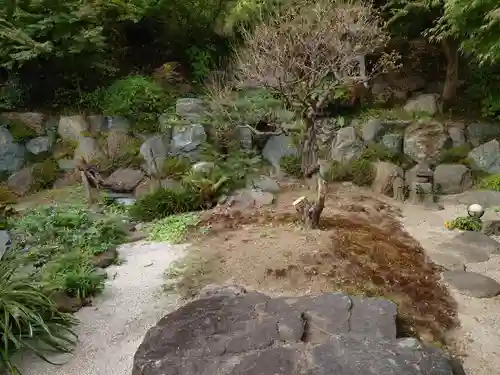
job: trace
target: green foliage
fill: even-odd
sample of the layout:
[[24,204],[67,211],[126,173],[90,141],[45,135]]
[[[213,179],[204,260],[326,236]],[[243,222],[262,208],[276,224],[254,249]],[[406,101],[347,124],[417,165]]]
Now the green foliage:
[[179,243],[183,241],[188,231],[199,223],[199,219],[198,215],[191,213],[169,216],[153,223],[148,229],[150,241],[153,241],[175,243]]
[[2,342],[0,353],[0,370],[5,370],[13,374],[20,374],[19,370],[12,362],[12,356],[17,352],[23,350],[31,351],[44,360],[49,362],[45,354],[51,351],[69,353],[74,347],[77,342],[77,338],[73,331],[77,321],[72,315],[59,312],[54,302],[47,298],[31,276],[20,272],[20,265],[17,259],[4,256],[0,261],[0,319]]
[[159,115],[169,106],[170,102],[173,98],[160,86],[151,79],[140,75],[134,75],[118,80],[104,91],[102,97],[102,107],[104,114],[109,115],[123,116],[131,120],[134,124],[134,128],[139,131],[149,130],[150,131],[156,131],[158,126],[157,121]]
[[45,265],[41,280],[41,284],[45,289],[52,290],[61,291],[71,297],[75,297],[85,299],[102,292],[104,285],[104,281],[105,277],[102,273],[98,273],[96,269],[92,264],[88,255],[83,253],[76,252],[62,255],[49,262]]
[[0,204],[11,204],[16,202],[17,200],[17,196],[9,187],[0,185]]
[[281,157],[280,164],[282,169],[289,175],[298,178],[302,178],[303,174],[301,168],[301,159],[299,156],[293,155],[289,155],[291,156],[286,156],[282,158]]
[[463,50],[470,53],[482,63],[495,63],[500,61],[500,47],[498,43],[500,36],[500,4],[495,0],[480,0],[476,1],[462,0],[446,0],[444,7],[444,14],[441,22],[451,34],[460,40]]
[[191,163],[188,159],[180,157],[170,157],[166,159],[161,172],[160,173],[162,178],[169,178],[180,179],[184,175],[188,173],[191,168]]
[[373,182],[375,175],[374,168],[372,162],[366,159],[358,159],[349,163],[349,173],[352,177],[352,181],[355,185],[360,186],[369,186]]
[[58,177],[60,172],[59,167],[56,161],[52,159],[47,159],[43,162],[34,164],[32,168],[32,175],[34,183],[33,184],[32,191],[38,191],[44,189],[50,189]]
[[500,65],[495,65],[491,66],[487,65],[480,66],[469,62],[467,71],[466,84],[464,95],[464,100],[467,103],[462,107],[466,110],[475,110],[479,109],[482,116],[489,118],[500,119]]
[[132,219],[139,221],[152,221],[156,219],[160,219],[177,214],[200,210],[204,202],[200,198],[198,194],[192,190],[183,188],[179,189],[160,189],[137,200],[130,208],[129,212]]
[[4,123],[4,127],[9,130],[15,141],[23,143],[37,136],[37,133],[31,128],[22,122],[17,120],[9,120]]
[[470,151],[470,146],[466,145],[458,146],[443,151],[441,155],[440,162],[442,164],[453,164],[457,163],[458,164],[469,165],[470,163],[469,158],[468,160],[468,155]]
[[359,186],[370,186],[375,176],[374,168],[372,163],[373,162],[367,159],[359,158],[348,163],[333,162],[325,176],[328,181],[339,182],[350,181]]
[[28,247],[27,260],[37,267],[42,267],[48,262],[66,253],[79,252],[91,256],[103,253],[110,248],[122,243],[126,238],[126,234],[120,223],[113,219],[107,219],[93,216],[82,207],[76,206],[44,207],[28,211],[21,218],[17,218],[10,223],[13,229],[13,233],[20,247],[21,243]]
[[483,189],[498,191],[500,191],[500,174],[496,174],[494,175],[490,175],[486,176],[479,181],[477,185],[478,185],[478,188]]
[[445,224],[446,227],[451,230],[455,229],[469,231],[476,231],[478,232],[482,230],[482,222],[480,218],[467,216],[458,217],[450,221]]

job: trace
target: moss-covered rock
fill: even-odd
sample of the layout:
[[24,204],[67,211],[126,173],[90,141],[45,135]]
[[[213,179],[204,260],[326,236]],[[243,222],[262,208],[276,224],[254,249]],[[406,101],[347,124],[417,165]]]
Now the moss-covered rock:
[[37,137],[38,135],[35,130],[34,130],[28,126],[23,122],[19,120],[12,119],[10,120],[4,120],[3,126],[8,129],[13,138],[15,142],[21,143],[25,143],[31,139]]
[[53,159],[48,159],[43,162],[34,164],[32,168],[33,184],[32,191],[37,191],[45,189],[50,189],[61,174],[61,172],[56,161]]

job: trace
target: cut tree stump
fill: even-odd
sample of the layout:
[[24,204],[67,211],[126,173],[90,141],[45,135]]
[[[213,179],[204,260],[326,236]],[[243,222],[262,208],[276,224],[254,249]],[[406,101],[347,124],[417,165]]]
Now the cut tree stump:
[[326,197],[328,191],[328,187],[327,183],[319,172],[319,168],[316,169],[317,181],[317,198],[314,203],[310,203],[307,198],[303,196],[294,201],[293,204],[296,210],[300,216],[300,220],[304,223],[305,226],[311,229],[317,229],[319,226],[320,217],[324,208]]

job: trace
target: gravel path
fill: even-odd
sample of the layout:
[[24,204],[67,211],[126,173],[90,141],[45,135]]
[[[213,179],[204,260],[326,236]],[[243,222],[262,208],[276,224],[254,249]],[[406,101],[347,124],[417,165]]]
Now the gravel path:
[[[452,295],[458,303],[459,317],[461,324],[461,328],[455,335],[459,343],[459,347],[464,354],[464,365],[467,375],[498,375],[500,371],[500,297],[488,298],[483,299],[468,297],[450,289]],[[422,246],[429,254],[433,252],[440,252],[440,244],[452,238],[457,232],[447,230],[444,226],[444,222],[453,218],[466,215],[466,205],[448,204],[443,211],[433,211],[425,210],[417,206],[407,205],[402,205],[405,229],[416,239],[420,242]],[[467,263],[467,271],[480,273],[500,282],[500,255],[492,255],[487,262],[473,263]],[[491,211],[486,214],[496,216],[500,215]]]
[[74,354],[69,357],[51,358],[59,363],[64,362],[62,366],[55,366],[42,362],[36,358],[23,358],[22,370],[25,375],[131,375],[133,356],[146,331],[162,317],[177,307],[179,302],[176,297],[162,294],[161,287],[164,282],[163,275],[171,263],[185,253],[186,245],[175,246],[163,243],[136,242],[131,244],[124,245],[119,249],[120,255],[126,262],[119,266],[108,267],[109,280],[103,294],[94,300],[93,306],[83,308],[76,315],[81,321],[78,331],[80,340]]

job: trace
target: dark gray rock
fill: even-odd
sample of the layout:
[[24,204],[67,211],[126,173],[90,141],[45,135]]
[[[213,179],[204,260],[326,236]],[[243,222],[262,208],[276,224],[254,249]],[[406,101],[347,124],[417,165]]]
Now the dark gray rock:
[[361,130],[362,137],[365,142],[372,142],[376,140],[380,133],[383,127],[383,124],[381,120],[377,119],[371,119],[362,125]]
[[170,147],[170,154],[176,156],[189,154],[193,152],[207,140],[207,135],[203,126],[199,124],[190,124],[192,125],[179,126],[173,127],[172,138]]
[[9,143],[0,145],[0,171],[13,172],[19,170],[23,166],[26,154],[26,150],[24,146],[16,143]]
[[247,127],[241,126],[240,125],[237,129],[237,136],[240,142],[240,145],[242,149],[247,150],[251,150],[253,146],[253,133],[251,129]]
[[139,184],[143,180],[145,176],[141,170],[137,170],[129,168],[119,168],[110,175],[104,182],[105,186],[116,192],[132,192]]
[[492,174],[500,173],[500,144],[496,139],[475,148],[469,152],[468,157],[471,161],[471,166],[475,169],[483,171]]
[[248,181],[247,188],[255,189],[264,191],[265,192],[273,193],[277,193],[281,190],[276,180],[264,175],[252,179]]
[[500,136],[500,127],[496,124],[489,123],[485,122],[476,122],[468,125],[466,130],[468,138],[473,147],[476,147],[486,142],[488,142]]
[[28,151],[35,155],[41,154],[44,153],[49,152],[52,146],[53,142],[51,138],[47,136],[42,136],[40,137],[34,138],[27,142],[26,147]]
[[479,298],[489,298],[494,297],[500,294],[500,284],[492,278],[474,272],[458,271],[448,271],[443,273],[443,281],[447,283],[462,293],[469,296]]
[[202,298],[191,302],[160,320],[157,325],[149,330],[134,356],[132,375],[283,375],[366,375],[452,375],[451,369],[442,352],[424,346],[414,339],[396,339],[396,308],[393,303],[379,299],[352,298],[341,293],[291,298],[272,298],[256,292],[248,292],[235,286],[228,286],[221,289],[211,285],[209,293]]
[[471,188],[473,184],[472,173],[468,167],[460,164],[442,164],[437,166],[434,172],[434,185],[439,194],[453,194],[460,193]]
[[156,171],[156,166],[160,172],[168,156],[169,148],[169,144],[170,140],[165,137],[161,135],[157,135],[149,138],[141,145],[140,150],[140,154],[145,162],[145,168],[149,175],[153,175]]
[[108,116],[107,119],[106,125],[103,125],[102,128],[106,127],[108,131],[126,131],[130,130],[131,126],[130,122],[125,118],[121,116]]
[[500,220],[496,219],[487,219],[482,221],[482,228],[481,232],[489,236],[496,235],[494,236],[500,235]]
[[89,129],[91,133],[98,134],[105,132],[109,130],[108,124],[113,121],[109,121],[110,118],[114,120],[114,117],[107,117],[100,115],[90,115],[86,117],[89,124]]
[[176,114],[188,120],[194,121],[198,121],[204,114],[206,110],[203,100],[195,98],[179,98],[176,103]]
[[364,144],[360,137],[358,136],[354,127],[350,126],[339,129],[336,134],[331,147],[331,159],[340,163],[347,163],[355,159],[360,156],[364,148]]
[[9,130],[2,126],[0,126],[0,145],[2,145],[14,143],[14,139]]
[[23,196],[27,194],[30,190],[34,182],[33,175],[33,168],[29,167],[25,167],[20,170],[15,172],[9,177],[7,181],[7,185],[13,192],[19,196]]
[[459,126],[450,126],[447,128],[450,139],[451,137],[453,147],[457,147],[465,145],[467,143],[465,135],[465,132],[463,128]]
[[439,110],[439,95],[435,94],[422,94],[408,100],[404,107],[404,110],[409,113],[416,114],[426,114],[432,116],[436,114]]
[[403,138],[404,138],[402,133],[387,133],[382,136],[381,142],[384,147],[388,150],[394,153],[401,153],[403,150]]
[[293,143],[292,138],[283,134],[282,135],[272,136],[269,138],[264,147],[262,153],[262,157],[272,165],[278,172],[281,170],[280,165],[280,161],[282,157],[297,155],[297,147]]
[[10,234],[8,230],[0,230],[0,259],[6,251],[10,249],[12,239]]

